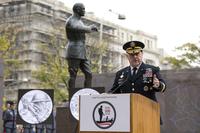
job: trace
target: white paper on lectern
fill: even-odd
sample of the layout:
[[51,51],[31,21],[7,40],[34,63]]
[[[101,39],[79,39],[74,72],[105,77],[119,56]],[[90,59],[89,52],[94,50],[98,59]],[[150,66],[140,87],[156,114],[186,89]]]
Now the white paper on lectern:
[[[104,95],[98,95],[84,96],[80,96],[80,131],[111,131],[126,132],[130,132],[130,94],[106,94]],[[112,104],[115,109],[116,113],[116,117],[115,121],[112,126],[106,129],[99,128],[95,123],[93,119],[93,113],[95,106],[99,103],[104,102],[102,101],[106,101]]]

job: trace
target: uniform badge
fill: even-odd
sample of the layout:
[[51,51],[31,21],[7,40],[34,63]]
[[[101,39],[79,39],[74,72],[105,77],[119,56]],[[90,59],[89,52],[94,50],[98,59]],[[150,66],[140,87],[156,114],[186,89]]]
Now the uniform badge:
[[144,91],[148,91],[149,90],[148,86],[144,86]]
[[122,84],[124,81],[124,73],[123,73],[119,76],[118,83],[118,84]]
[[121,80],[124,76],[124,73],[123,72],[120,76]]

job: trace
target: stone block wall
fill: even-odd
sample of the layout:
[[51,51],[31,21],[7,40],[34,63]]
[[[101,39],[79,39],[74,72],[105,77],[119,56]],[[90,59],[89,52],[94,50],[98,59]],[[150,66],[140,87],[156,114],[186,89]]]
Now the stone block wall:
[[164,71],[162,72],[163,76],[166,81],[167,85],[167,91],[163,94],[158,94],[157,96],[159,99],[161,106],[161,113],[164,119],[164,124],[161,128],[163,133],[200,133],[200,92],[199,94],[200,88],[200,69],[188,69],[184,70],[181,70],[177,71],[173,70],[169,71]]

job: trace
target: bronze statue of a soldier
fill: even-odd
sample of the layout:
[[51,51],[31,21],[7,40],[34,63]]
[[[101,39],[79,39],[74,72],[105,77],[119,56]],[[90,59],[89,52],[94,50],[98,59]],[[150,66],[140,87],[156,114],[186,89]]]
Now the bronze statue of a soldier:
[[83,72],[85,76],[84,87],[86,88],[90,88],[92,83],[92,73],[90,69],[90,63],[86,56],[86,50],[85,41],[86,37],[85,34],[88,33],[93,32],[97,32],[98,30],[96,26],[94,25],[88,25],[90,26],[85,25],[81,19],[81,17],[85,15],[85,6],[81,3],[75,3],[73,7],[73,13],[66,21],[66,28],[65,26],[67,38],[68,39],[67,50],[66,58],[68,62],[68,69],[70,76],[68,83],[69,85],[69,89],[74,89],[75,87],[75,82],[78,70],[80,68],[82,72]]

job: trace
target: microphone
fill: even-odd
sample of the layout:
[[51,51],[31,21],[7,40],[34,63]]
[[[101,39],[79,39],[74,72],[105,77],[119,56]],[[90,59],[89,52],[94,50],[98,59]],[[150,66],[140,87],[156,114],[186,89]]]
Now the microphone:
[[[123,83],[122,83],[113,90],[111,91],[106,92],[109,94],[115,93],[114,92],[116,91],[121,87],[126,84],[129,79],[130,75],[129,77],[129,73],[128,75],[124,81]],[[110,90],[111,90],[111,89],[110,88]]]

